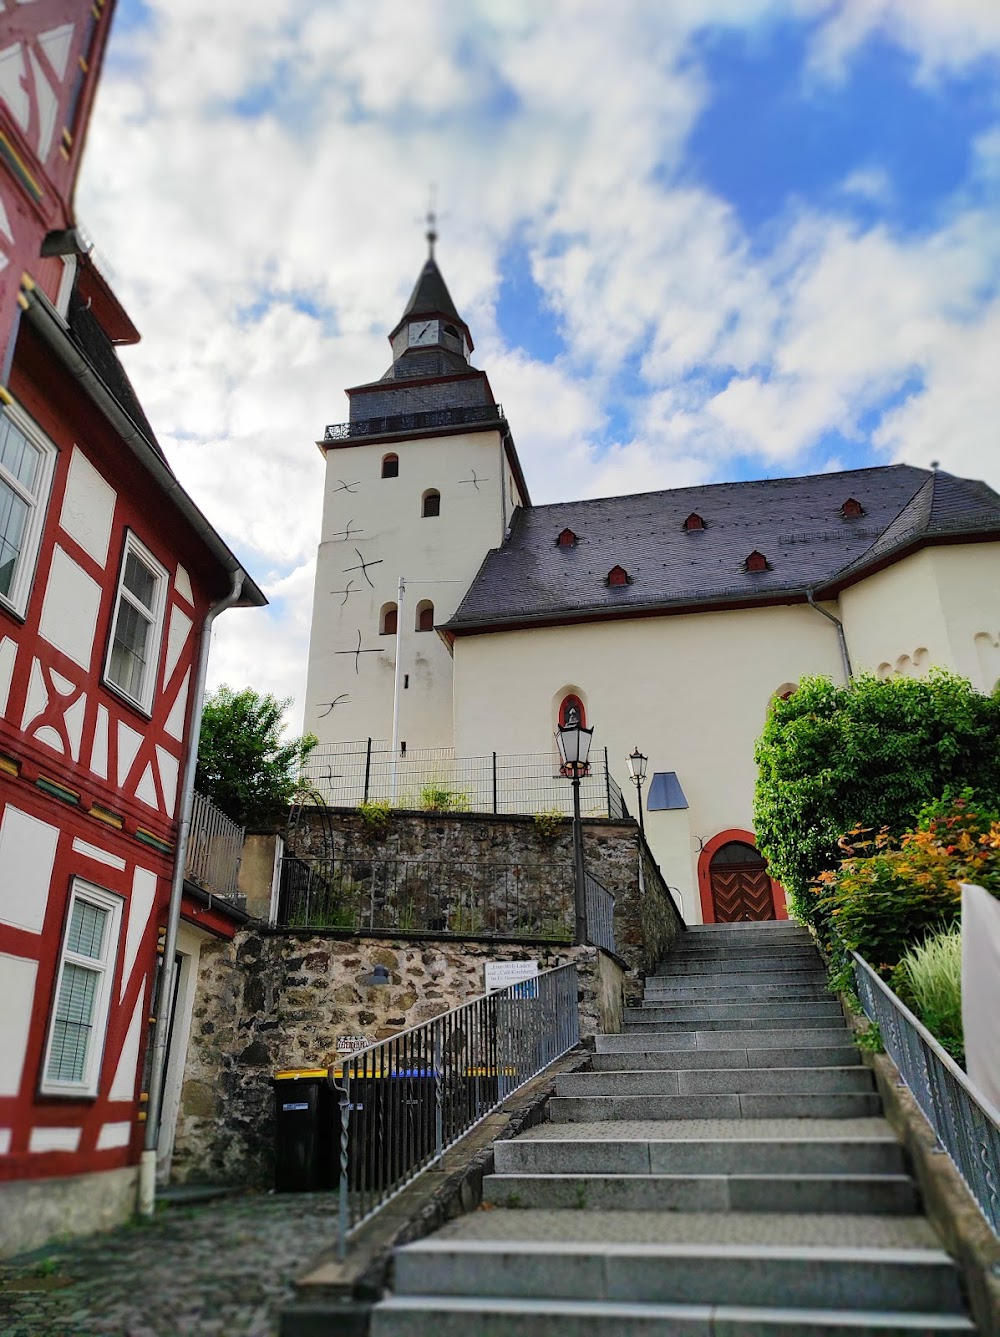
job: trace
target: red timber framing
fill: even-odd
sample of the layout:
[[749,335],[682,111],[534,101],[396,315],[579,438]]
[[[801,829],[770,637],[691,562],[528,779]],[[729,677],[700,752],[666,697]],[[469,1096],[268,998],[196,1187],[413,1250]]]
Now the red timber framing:
[[[722,831],[705,843],[699,855],[698,864],[698,881],[703,923],[717,923],[711,880],[711,866],[713,857],[725,846],[736,841],[756,848],[756,839],[754,834],[748,830],[733,828]],[[783,920],[788,918],[784,889],[775,879],[769,878],[775,919]]]

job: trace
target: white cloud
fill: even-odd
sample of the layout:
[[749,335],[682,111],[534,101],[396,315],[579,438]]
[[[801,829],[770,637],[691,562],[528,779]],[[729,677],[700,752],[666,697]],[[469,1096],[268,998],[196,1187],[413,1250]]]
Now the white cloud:
[[828,13],[815,38],[812,55],[813,69],[827,76],[840,77],[856,49],[873,34],[881,34],[913,54],[918,61],[920,77],[929,80],[944,72],[953,72],[986,59],[1000,57],[1000,9],[995,0],[832,0],[810,0],[813,6]]

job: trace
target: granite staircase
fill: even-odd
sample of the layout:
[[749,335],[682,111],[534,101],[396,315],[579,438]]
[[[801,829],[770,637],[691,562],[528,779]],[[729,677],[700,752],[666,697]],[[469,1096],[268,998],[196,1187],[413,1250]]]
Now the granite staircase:
[[918,1194],[836,1001],[826,991],[822,964],[805,930],[786,923],[694,927],[646,983],[641,1006],[627,1010],[624,1034],[597,1037],[592,1070],[558,1077],[548,1122],[495,1146],[495,1173],[484,1182],[484,1208],[395,1254],[394,1292],[372,1311],[372,1337],[596,1337],[843,1337],[975,1333],[965,1313],[958,1272],[920,1211]]

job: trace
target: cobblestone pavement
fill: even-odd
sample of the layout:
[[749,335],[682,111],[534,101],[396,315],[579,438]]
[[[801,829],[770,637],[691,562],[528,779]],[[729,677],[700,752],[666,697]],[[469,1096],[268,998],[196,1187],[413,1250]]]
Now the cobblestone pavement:
[[161,1208],[155,1219],[53,1247],[0,1263],[0,1337],[275,1337],[281,1310],[292,1296],[292,1281],[319,1252],[335,1244],[336,1200],[331,1194],[273,1195],[262,1193],[219,1199],[199,1205]]

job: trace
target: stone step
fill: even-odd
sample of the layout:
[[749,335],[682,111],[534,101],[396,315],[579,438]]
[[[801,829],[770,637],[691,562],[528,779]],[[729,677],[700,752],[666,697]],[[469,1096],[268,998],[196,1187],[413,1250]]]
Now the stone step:
[[496,1172],[503,1174],[606,1174],[800,1176],[901,1176],[905,1163],[900,1145],[890,1136],[857,1136],[841,1138],[773,1137],[617,1138],[613,1124],[602,1139],[573,1136],[568,1128],[557,1137],[524,1137],[496,1142],[494,1150]]
[[579,1174],[517,1173],[488,1175],[483,1182],[484,1202],[512,1209],[543,1209],[726,1212],[733,1211],[913,1215],[920,1205],[914,1182],[906,1175],[752,1175],[698,1174],[682,1175],[644,1174]]
[[748,958],[786,962],[799,960],[820,963],[821,959],[815,945],[810,942],[776,946],[761,947],[743,944],[731,945],[699,945],[676,950],[663,960],[658,968],[667,973],[678,963],[701,961],[711,964],[721,961],[737,961]]
[[[663,1019],[638,1019],[626,1018],[624,1022],[624,1033],[664,1033],[730,1029],[735,1032],[749,1030],[796,1030],[831,1029],[836,1021],[836,1014],[816,1017],[797,1017],[790,1014],[790,1009],[781,1014],[762,1018],[743,1016],[708,1017],[704,1016]],[[845,1019],[842,1024],[842,1029],[845,1034],[850,1032]]]
[[787,964],[768,958],[759,960],[741,959],[719,963],[716,967],[705,962],[678,963],[667,971],[646,977],[646,985],[689,983],[710,979],[719,982],[730,982],[732,976],[742,979],[756,977],[754,982],[771,983],[820,982],[825,980],[826,974],[822,966],[812,962],[796,962]]
[[852,1067],[862,1064],[858,1050],[848,1043],[838,1046],[796,1047],[791,1045],[778,1049],[756,1049],[738,1048],[722,1050],[689,1050],[605,1053],[595,1053],[591,1060],[592,1070],[602,1072],[665,1069],[746,1068],[757,1069],[778,1068]]
[[[632,1034],[595,1035],[596,1053],[676,1052],[687,1050],[716,1050],[738,1048],[750,1049],[789,1048],[790,1040],[787,1028],[733,1028],[727,1023],[719,1023],[719,1028],[682,1029],[689,1023],[682,1023],[680,1028],[644,1027],[637,1023]],[[810,1047],[842,1047],[849,1042],[851,1033],[845,1021],[841,1026],[809,1027],[808,1042]]]
[[[696,1243],[660,1242],[658,1235],[685,1235],[692,1217],[686,1213],[612,1213],[616,1230],[611,1243],[587,1238],[587,1222],[599,1230],[602,1219],[583,1212],[495,1212],[476,1214],[490,1223],[492,1237],[469,1237],[469,1224],[477,1218],[464,1218],[465,1237],[458,1236],[451,1225],[435,1236],[400,1248],[395,1255],[396,1295],[459,1295],[693,1304],[899,1310],[904,1312],[961,1313],[962,1304],[956,1271],[949,1257],[939,1248],[830,1244],[825,1240],[851,1238],[841,1223],[859,1220],[855,1217],[805,1217],[801,1235],[821,1240],[821,1245]],[[868,1235],[906,1238],[912,1232],[899,1228],[914,1218],[868,1217]],[[771,1216],[751,1213],[730,1215],[729,1222],[750,1222],[749,1238],[765,1237]],[[674,1231],[643,1229],[651,1217],[674,1224]],[[779,1218],[791,1227],[803,1219],[790,1214]],[[545,1232],[545,1238],[530,1238],[532,1217],[535,1232]],[[833,1223],[831,1231],[817,1229],[822,1221]],[[717,1223],[719,1215],[705,1214]]]
[[715,1305],[634,1304],[618,1300],[613,1302],[458,1296],[391,1296],[372,1309],[370,1337],[516,1337],[869,1337],[934,1337],[938,1334],[975,1334],[970,1320],[958,1315],[829,1310],[818,1311]]
[[664,1095],[555,1096],[548,1100],[549,1121],[560,1123],[624,1120],[712,1119],[726,1118],[765,1119],[780,1117],[813,1118],[850,1118],[874,1116],[882,1110],[876,1092],[816,1093],[800,1090],[790,1090],[780,1093],[719,1093]]
[[690,984],[681,984],[659,989],[645,988],[641,1001],[643,1005],[698,1001],[783,1000],[794,1001],[827,1000],[832,996],[825,983],[805,984],[773,984],[745,983],[721,986],[701,982]]
[[669,1005],[648,1005],[637,1008],[624,1008],[624,1021],[675,1021],[689,1019],[696,1024],[702,1020],[736,1020],[778,1018],[784,1019],[833,1018],[843,1017],[842,1005],[830,996],[827,1000],[811,1001],[766,1001],[691,1003],[673,1003]]
[[844,1067],[770,1068],[751,1069],[746,1067],[684,1070],[661,1070],[595,1071],[564,1074],[556,1078],[555,1089],[557,1096],[650,1096],[792,1092],[808,1094],[835,1093],[874,1090],[874,1079],[870,1069],[862,1065]]

